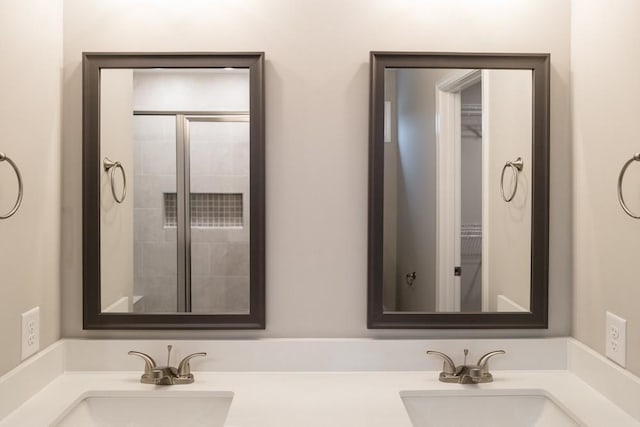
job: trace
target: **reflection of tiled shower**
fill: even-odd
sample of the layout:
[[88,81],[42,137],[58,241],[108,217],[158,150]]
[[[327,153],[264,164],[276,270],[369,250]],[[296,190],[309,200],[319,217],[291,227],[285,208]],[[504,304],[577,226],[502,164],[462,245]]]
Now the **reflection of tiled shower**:
[[[249,120],[238,120],[239,114],[232,120],[205,120],[201,115],[199,120],[187,123],[185,116],[167,115],[136,115],[134,119],[135,167],[135,205],[134,209],[135,233],[135,282],[134,293],[141,297],[133,310],[141,312],[166,312],[185,311],[215,313],[247,313],[249,308],[249,157]],[[184,198],[177,189],[185,188],[184,181],[188,181],[190,209],[191,216],[188,227],[177,228]],[[184,144],[188,161],[180,165],[180,144]],[[181,126],[186,126],[185,142],[178,142]],[[187,260],[180,265],[180,257]]]

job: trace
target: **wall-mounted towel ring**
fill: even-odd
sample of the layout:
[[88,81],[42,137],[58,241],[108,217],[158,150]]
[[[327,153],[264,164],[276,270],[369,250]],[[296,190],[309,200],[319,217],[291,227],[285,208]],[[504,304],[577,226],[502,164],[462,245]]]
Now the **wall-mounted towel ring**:
[[[127,188],[127,184],[126,175],[125,171],[122,165],[119,161],[112,161],[106,156],[103,161],[104,170],[109,174],[110,179],[110,183],[112,194],[114,198],[117,203],[121,203],[125,200]],[[120,169],[122,175],[123,181],[123,185],[122,194],[119,198],[116,193],[115,188],[114,173],[116,169]]]
[[0,152],[0,163],[6,161],[12,166],[16,175],[18,182],[18,194],[17,199],[14,206],[8,213],[0,215],[0,219],[6,219],[14,215],[18,210],[21,204],[23,196],[23,183],[20,171],[16,164],[4,153]]
[[[517,191],[519,174],[523,168],[523,162],[520,156],[514,161],[507,161],[504,166],[501,173],[500,185],[500,189],[502,197],[505,202],[510,202],[514,197]],[[513,175],[513,179],[515,183],[511,195],[508,197],[505,196],[504,185],[504,176],[507,168],[511,168]]]
[[617,193],[619,202],[621,206],[625,213],[626,213],[633,218],[640,219],[640,215],[634,214],[627,206],[624,200],[622,189],[622,184],[624,177],[625,172],[631,163],[635,161],[640,161],[640,153],[635,153],[623,166],[619,174],[617,186]]

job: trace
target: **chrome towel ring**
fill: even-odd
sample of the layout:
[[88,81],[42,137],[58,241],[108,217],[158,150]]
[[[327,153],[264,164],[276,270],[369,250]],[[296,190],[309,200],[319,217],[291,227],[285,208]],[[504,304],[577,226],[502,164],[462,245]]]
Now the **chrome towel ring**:
[[[517,191],[519,174],[523,168],[523,162],[520,156],[514,161],[507,161],[504,166],[501,173],[500,185],[500,189],[502,197],[505,202],[511,202],[515,195]],[[511,168],[513,175],[513,179],[515,182],[511,195],[508,197],[505,196],[504,185],[504,176],[507,168]]]
[[0,215],[0,219],[6,219],[14,215],[18,210],[21,204],[23,197],[23,183],[20,171],[16,164],[4,153],[0,152],[0,163],[6,161],[11,165],[14,170],[18,180],[18,194],[17,199],[13,208],[6,214]]
[[[112,194],[114,198],[117,203],[121,203],[125,200],[127,188],[127,183],[126,174],[124,169],[122,165],[119,161],[112,161],[106,156],[103,161],[103,165],[104,169],[109,175]],[[119,198],[116,193],[115,188],[114,173],[116,169],[119,169],[121,172],[123,180],[123,187],[122,194]]]
[[636,161],[640,161],[640,153],[635,153],[623,166],[619,174],[617,186],[617,193],[619,202],[623,210],[631,217],[636,219],[640,219],[640,215],[637,215],[632,212],[625,203],[622,191],[622,184],[624,177],[625,172],[632,162]]

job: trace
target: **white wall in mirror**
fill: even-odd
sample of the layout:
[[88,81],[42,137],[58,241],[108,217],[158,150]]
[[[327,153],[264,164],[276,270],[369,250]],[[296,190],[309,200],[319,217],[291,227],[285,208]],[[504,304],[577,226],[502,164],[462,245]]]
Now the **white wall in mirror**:
[[[111,182],[111,173],[104,172],[101,176],[100,190],[101,198],[101,215],[100,219],[101,229],[100,248],[102,260],[101,282],[109,285],[101,288],[101,307],[103,312],[127,312],[133,309],[134,283],[134,202],[135,174],[131,173],[127,174],[127,187],[128,195],[121,204],[117,203],[112,193]],[[131,168],[134,163],[134,117],[132,113],[133,97],[133,69],[119,69],[101,73],[101,98],[100,159],[108,158],[122,163],[124,170],[131,172]],[[119,198],[124,190],[124,180],[119,170],[114,170],[114,190]],[[104,169],[102,165],[95,166]]]
[[[531,139],[532,115],[528,107],[532,104],[531,73],[524,71],[500,70],[488,70],[483,74],[484,86],[488,95],[484,98],[486,114],[486,136],[490,145],[487,164],[489,170],[487,184],[488,200],[486,214],[488,220],[483,235],[489,240],[485,245],[487,255],[483,273],[483,285],[488,296],[482,308],[491,311],[513,311],[522,308],[529,310],[529,281],[521,279],[531,276],[531,198],[532,152],[530,143]],[[523,168],[518,174],[518,186],[510,203],[505,203],[500,194],[501,174],[506,161],[514,161],[518,158],[522,158]],[[509,176],[512,171],[508,167],[505,171],[504,190],[508,195],[513,187]]]
[[243,69],[224,68],[226,69],[135,69],[133,109],[141,111],[149,110],[154,111],[164,110],[173,111],[249,111],[249,70]]

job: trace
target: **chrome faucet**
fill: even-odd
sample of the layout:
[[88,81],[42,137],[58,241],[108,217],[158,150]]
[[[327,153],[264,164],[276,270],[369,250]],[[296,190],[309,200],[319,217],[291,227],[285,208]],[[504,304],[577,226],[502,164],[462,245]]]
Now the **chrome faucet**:
[[145,367],[144,372],[140,378],[140,382],[146,384],[163,385],[186,384],[194,383],[194,377],[190,369],[190,360],[195,357],[202,356],[206,356],[205,352],[194,353],[187,356],[179,363],[177,368],[170,366],[170,361],[172,345],[167,346],[168,351],[167,362],[166,366],[157,366],[153,358],[144,353],[136,351],[129,351],[128,354],[140,357],[145,361]]
[[450,357],[443,353],[436,351],[427,351],[427,355],[435,355],[443,358],[443,370],[439,375],[440,382],[467,384],[487,383],[493,381],[493,377],[489,371],[488,364],[488,360],[492,357],[499,354],[505,354],[505,350],[498,350],[490,352],[482,356],[475,365],[467,365],[466,361],[468,353],[468,349],[464,349],[465,356],[463,365],[457,366]]

